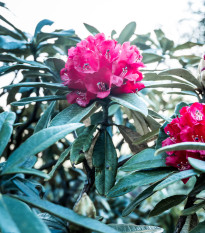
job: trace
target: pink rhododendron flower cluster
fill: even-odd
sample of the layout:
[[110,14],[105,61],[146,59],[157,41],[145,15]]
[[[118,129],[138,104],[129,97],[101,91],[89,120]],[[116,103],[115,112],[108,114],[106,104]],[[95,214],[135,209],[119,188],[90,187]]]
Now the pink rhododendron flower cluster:
[[118,44],[116,40],[106,40],[105,35],[102,33],[94,36],[90,36],[78,43],[76,47],[73,47],[68,50],[68,59],[65,66],[61,71],[60,74],[64,84],[72,91],[67,96],[68,103],[76,103],[83,107],[87,106],[92,99],[100,98],[101,99],[106,98],[109,94],[116,95],[126,93],[134,93],[145,87],[140,81],[143,79],[142,74],[138,69],[145,66],[141,61],[142,57],[136,46],[130,46],[130,42],[127,42],[122,45]]
[[[205,142],[205,104],[195,103],[190,106],[183,107],[180,111],[180,117],[174,118],[171,123],[166,126],[164,130],[169,137],[162,142],[162,146],[172,145],[173,144],[183,142]],[[169,155],[166,159],[166,163],[168,166],[172,166],[177,168],[181,171],[190,169],[192,168],[188,161],[188,157],[191,157],[203,160],[205,160],[205,150],[185,150],[183,151],[173,151],[165,152]]]

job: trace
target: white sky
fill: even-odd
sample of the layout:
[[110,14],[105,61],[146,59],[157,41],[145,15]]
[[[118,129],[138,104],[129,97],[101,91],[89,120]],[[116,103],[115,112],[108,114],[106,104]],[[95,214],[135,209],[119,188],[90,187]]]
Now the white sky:
[[[22,29],[33,34],[36,24],[43,19],[49,19],[55,22],[54,27],[60,29],[58,28],[68,29],[73,28],[80,37],[83,38],[89,34],[83,25],[84,22],[94,26],[99,30],[109,36],[113,28],[119,33],[125,25],[132,21],[137,22],[137,28],[136,33],[140,34],[152,31],[156,28],[162,28],[170,39],[178,40],[178,34],[189,29],[185,27],[181,28],[177,22],[181,19],[189,16],[187,12],[188,6],[188,0],[5,0],[6,5],[14,14],[3,12],[3,15],[10,19]],[[200,0],[194,0],[195,3],[202,1]]]

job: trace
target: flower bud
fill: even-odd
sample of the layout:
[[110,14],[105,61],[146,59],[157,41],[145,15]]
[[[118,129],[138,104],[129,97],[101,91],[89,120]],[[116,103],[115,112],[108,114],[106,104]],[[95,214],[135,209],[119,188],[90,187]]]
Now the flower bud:
[[205,54],[202,59],[200,61],[198,68],[198,79],[199,81],[203,86],[205,89]]
[[96,216],[96,211],[95,207],[93,203],[89,197],[86,193],[83,193],[83,194],[80,200],[75,204],[74,208],[73,208],[75,212],[81,215],[86,216],[91,218],[95,218]]

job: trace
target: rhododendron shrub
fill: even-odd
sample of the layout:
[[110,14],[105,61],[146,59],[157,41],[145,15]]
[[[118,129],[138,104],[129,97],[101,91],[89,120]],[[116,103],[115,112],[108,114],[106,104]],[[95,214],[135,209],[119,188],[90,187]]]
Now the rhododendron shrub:
[[[195,103],[190,106],[183,107],[180,111],[180,116],[175,118],[165,127],[164,131],[169,137],[162,142],[162,146],[165,146],[183,142],[204,142],[205,138],[205,104]],[[188,163],[188,158],[191,157],[196,158],[201,160],[205,160],[205,150],[184,150],[182,151],[169,151],[165,152],[169,155],[166,159],[166,164],[177,168],[181,171],[190,169],[193,167]]]
[[101,99],[105,98],[109,95],[117,95],[125,93],[134,93],[144,88],[144,84],[140,83],[143,78],[139,68],[145,67],[141,60],[143,59],[137,47],[133,45],[131,46],[129,42],[126,42],[122,45],[115,40],[106,40],[105,35],[101,33],[94,36],[88,36],[87,39],[83,40],[73,47],[68,50],[68,58],[64,68],[60,72],[63,83],[72,91],[67,96],[67,101],[72,104],[76,103],[82,107],[86,107],[90,101],[97,98]]

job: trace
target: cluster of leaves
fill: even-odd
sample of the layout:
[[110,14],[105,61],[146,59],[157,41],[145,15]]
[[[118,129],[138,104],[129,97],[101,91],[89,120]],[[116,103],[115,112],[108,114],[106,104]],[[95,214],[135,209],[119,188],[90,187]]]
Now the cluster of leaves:
[[[131,94],[111,96],[103,101],[96,101],[86,108],[82,108],[75,104],[68,106],[65,97],[69,90],[61,84],[59,72],[64,66],[64,61],[57,58],[49,58],[57,54],[66,55],[67,49],[79,41],[73,30],[59,30],[49,33],[42,32],[42,28],[53,23],[49,20],[43,20],[37,25],[33,36],[21,31],[2,16],[0,18],[7,26],[0,26],[0,60],[3,64],[0,68],[0,76],[13,76],[11,83],[3,88],[1,95],[11,107],[11,112],[3,112],[3,107],[0,116],[0,155],[2,159],[0,165],[0,204],[1,212],[0,225],[2,231],[23,232],[82,232],[82,227],[87,228],[83,231],[114,232],[163,232],[161,228],[154,226],[147,226],[147,222],[138,215],[147,215],[141,212],[137,207],[145,200],[169,185],[187,177],[198,176],[196,184],[187,195],[174,195],[159,202],[149,214],[155,216],[187,200],[186,209],[181,213],[187,217],[182,217],[188,232],[193,227],[197,225],[196,211],[204,206],[204,201],[193,206],[194,202],[199,200],[195,195],[203,190],[203,164],[193,159],[189,161],[195,169],[178,173],[175,169],[166,166],[165,161],[167,147],[160,149],[162,140],[166,137],[163,129],[170,119],[158,113],[157,105],[166,107],[167,102],[161,98],[163,94],[154,88],[177,88],[173,93],[191,95],[201,100],[204,92],[202,86],[192,74],[184,68],[199,63],[199,57],[193,56],[176,56],[175,51],[183,50],[200,44],[189,42],[178,46],[168,39],[161,30],[155,30],[156,40],[151,39],[151,34],[141,35],[135,35],[136,24],[132,22],[123,29],[119,36],[113,31],[112,36],[122,43],[136,37],[130,42],[143,50],[144,63],[162,63],[166,65],[167,55],[171,59],[177,59],[183,68],[178,69],[173,69],[160,72],[145,72],[145,81],[147,88],[137,95]],[[83,201],[83,192],[91,195],[96,207],[107,209],[107,212],[99,209],[97,214],[104,216],[108,223],[120,218],[123,207],[122,215],[126,216],[135,211],[139,211],[128,218],[128,222],[138,220],[140,226],[132,225],[107,225],[98,220],[77,214],[71,209],[79,196],[77,204]],[[144,190],[135,197],[125,209],[126,198],[109,199],[109,197],[118,197],[137,189],[142,186],[146,186]],[[177,150],[193,148],[200,146],[203,150],[205,145],[191,143],[172,146],[171,150]],[[70,160],[72,167],[82,163],[85,173],[80,169],[73,169],[70,165],[66,166],[64,162]],[[126,141],[129,146],[131,158],[122,151]],[[97,29],[85,23],[86,28],[93,34],[99,33]],[[119,135],[123,136],[114,147],[114,138]],[[47,53],[48,60],[44,55],[44,63],[40,62],[43,53]],[[149,109],[144,102],[143,98],[150,104]],[[182,104],[176,108],[175,114],[177,114]],[[200,223],[194,232],[205,224]],[[83,187],[83,179],[88,180]],[[87,208],[93,210],[91,203]],[[54,204],[44,199],[59,203]],[[49,39],[56,40],[50,44]],[[160,153],[155,158],[154,153]],[[115,209],[111,216],[111,209]],[[120,154],[119,160],[116,152]],[[33,60],[29,60],[32,54]],[[96,193],[95,188],[101,196]],[[29,210],[30,205],[33,211]],[[19,101],[19,92],[21,97]]]

